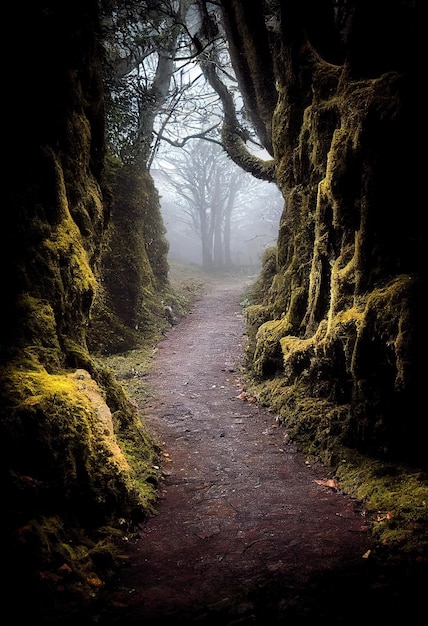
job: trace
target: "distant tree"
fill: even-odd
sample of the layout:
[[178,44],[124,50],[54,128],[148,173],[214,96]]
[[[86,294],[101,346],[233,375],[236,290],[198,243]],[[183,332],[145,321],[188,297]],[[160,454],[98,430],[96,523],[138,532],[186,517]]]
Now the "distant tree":
[[[220,146],[201,140],[192,140],[180,149],[170,150],[163,150],[156,161],[155,179],[157,184],[169,190],[169,195],[174,198],[174,210],[170,220],[177,220],[187,225],[200,241],[203,267],[208,271],[223,267],[231,267],[234,263],[233,258],[232,241],[240,240],[234,234],[234,230],[242,229],[248,239],[255,238],[264,231],[260,226],[260,222],[267,219],[268,205],[276,216],[276,226],[283,203],[279,201],[280,194],[270,205],[266,201],[266,183],[262,183],[246,173],[229,159]],[[252,230],[251,225],[257,225]]]

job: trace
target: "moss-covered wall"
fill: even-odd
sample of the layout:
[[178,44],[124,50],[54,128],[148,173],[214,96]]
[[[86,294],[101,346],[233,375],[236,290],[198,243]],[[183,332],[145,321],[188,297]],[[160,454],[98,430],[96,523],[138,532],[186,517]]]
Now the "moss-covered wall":
[[[158,453],[137,412],[114,377],[99,366],[88,351],[87,335],[94,303],[100,290],[100,264],[109,222],[111,195],[106,197],[103,94],[101,46],[97,0],[36,1],[8,9],[8,25],[19,26],[20,41],[15,59],[5,70],[8,95],[5,102],[4,198],[0,219],[0,249],[2,317],[0,328],[0,470],[2,490],[2,523],[1,545],[6,583],[5,595],[18,621],[21,610],[44,623],[37,611],[55,609],[54,599],[62,589],[64,601],[85,602],[102,583],[96,572],[110,565],[109,536],[123,519],[133,525],[152,512],[156,494],[157,475],[153,465]],[[139,224],[144,226],[140,241],[145,251],[136,261],[136,292],[150,286],[152,297],[166,270],[160,263],[158,276],[149,265],[163,257],[164,249],[152,254],[161,227],[146,202],[145,187],[149,180],[142,178],[134,193],[145,196]],[[127,219],[131,230],[133,214]]]
[[137,346],[150,337],[159,335],[168,325],[163,297],[171,291],[168,279],[168,243],[165,236],[166,231],[161,217],[159,197],[152,178],[143,166],[126,166],[115,163],[114,168],[111,164],[107,167],[109,184],[114,191],[111,207],[111,216],[102,251],[99,272],[99,290],[92,309],[88,335],[89,346],[94,353],[111,353],[123,351]]
[[[379,7],[362,6],[369,16],[356,10],[345,45],[334,52],[323,47],[320,30],[302,13],[283,7],[282,50],[277,66],[278,102],[273,121],[273,140],[277,165],[277,181],[286,201],[279,232],[275,276],[269,271],[255,291],[254,303],[247,311],[249,339],[247,350],[250,365],[260,385],[259,398],[273,406],[306,448],[331,460],[331,450],[338,442],[381,458],[404,459],[416,464],[427,464],[424,446],[428,432],[428,423],[418,408],[424,404],[422,368],[424,337],[422,297],[426,280],[424,257],[426,234],[421,225],[421,164],[417,148],[420,124],[417,69],[419,60],[416,14],[412,3],[394,3]],[[399,51],[392,43],[399,33]],[[372,51],[368,57],[365,41]]]

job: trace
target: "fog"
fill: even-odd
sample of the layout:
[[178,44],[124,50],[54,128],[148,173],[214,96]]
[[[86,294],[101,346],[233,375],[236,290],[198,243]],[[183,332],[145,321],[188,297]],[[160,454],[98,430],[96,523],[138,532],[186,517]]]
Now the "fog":
[[[265,193],[265,199],[257,198],[251,202],[251,215],[247,215],[245,220],[237,219],[233,221],[231,231],[231,252],[233,264],[240,266],[250,266],[259,269],[262,255],[265,249],[276,244],[280,218],[284,201],[278,190],[272,185],[260,182],[260,186]],[[169,257],[196,264],[202,266],[202,246],[200,237],[192,229],[180,213],[174,199],[163,196],[161,200],[161,209],[166,231],[166,236],[170,244]]]
[[[155,160],[151,172],[160,196],[161,211],[169,244],[169,258],[199,265],[206,269],[235,266],[252,268],[256,271],[260,269],[262,256],[266,248],[276,245],[280,220],[284,205],[284,200],[276,185],[256,179],[231,162],[219,147],[199,140],[188,151],[168,149]],[[207,268],[207,256],[210,260]]]

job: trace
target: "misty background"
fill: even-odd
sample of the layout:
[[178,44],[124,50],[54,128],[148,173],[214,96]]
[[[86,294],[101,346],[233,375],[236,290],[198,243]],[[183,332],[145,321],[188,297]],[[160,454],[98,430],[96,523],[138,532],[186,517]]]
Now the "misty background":
[[[238,266],[259,269],[265,248],[275,245],[284,201],[277,185],[250,173],[235,163],[225,150],[222,134],[226,106],[229,119],[233,119],[234,133],[249,154],[261,160],[272,161],[272,153],[267,150],[252,124],[232,66],[218,6],[210,4],[210,15],[200,12],[199,5],[183,0],[176,4],[164,0],[156,3],[149,2],[142,15],[140,5],[132,5],[132,13],[106,14],[104,24],[106,34],[105,45],[108,65],[112,69],[107,100],[107,135],[112,156],[129,167],[148,171],[153,178],[160,197],[160,206],[169,246],[169,258],[197,264],[207,271]],[[207,18],[213,32],[205,33]]]
[[260,268],[262,255],[265,249],[276,244],[280,219],[285,201],[276,185],[256,179],[233,163],[219,145],[196,138],[179,149],[164,143],[160,148],[151,166],[151,172],[160,196],[161,211],[170,248],[169,258],[199,265],[209,270],[224,267],[250,267],[256,270]]

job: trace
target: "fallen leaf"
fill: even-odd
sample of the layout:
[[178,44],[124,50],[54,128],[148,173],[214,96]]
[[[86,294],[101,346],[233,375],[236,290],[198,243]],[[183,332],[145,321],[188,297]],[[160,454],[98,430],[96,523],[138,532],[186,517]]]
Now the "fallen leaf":
[[377,518],[377,522],[381,522],[387,520],[391,520],[392,518],[392,514],[389,512],[385,513],[387,514],[378,514]]
[[87,583],[92,587],[97,588],[102,587],[103,583],[99,577],[94,574],[90,574],[86,579]]
[[322,486],[323,486],[336,490],[340,489],[339,488],[339,483],[334,479],[329,479],[325,480],[315,480],[316,483]]

